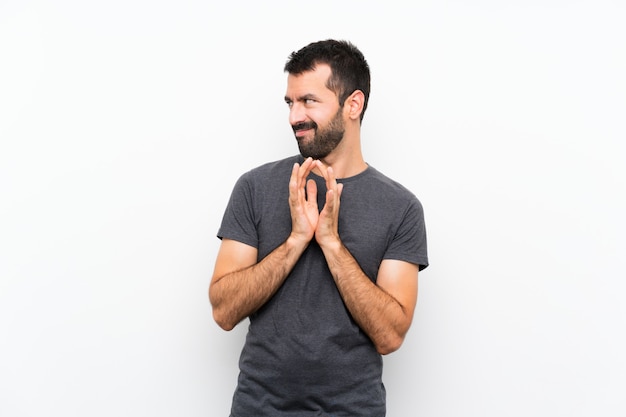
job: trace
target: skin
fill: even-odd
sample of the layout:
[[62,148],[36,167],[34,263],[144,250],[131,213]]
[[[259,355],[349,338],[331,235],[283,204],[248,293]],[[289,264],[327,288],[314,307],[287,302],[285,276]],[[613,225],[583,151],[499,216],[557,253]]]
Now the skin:
[[[343,244],[338,232],[338,220],[343,184],[338,183],[337,179],[356,175],[368,168],[361,153],[360,136],[360,115],[363,109],[364,95],[357,89],[340,107],[336,94],[325,85],[331,71],[329,65],[318,65],[314,70],[297,75],[289,74],[285,99],[290,108],[289,121],[292,126],[302,122],[316,121],[319,130],[325,128],[339,111],[344,122],[345,134],[340,143],[325,157],[320,160],[306,159],[302,165],[294,164],[289,183],[289,203],[293,228],[287,240],[262,260],[257,263],[257,248],[224,238],[218,253],[209,291],[215,321],[225,330],[230,330],[269,300],[284,281],[312,239],[316,240],[323,252],[340,294],[353,318],[369,337],[380,354],[389,354],[400,347],[411,324],[417,300],[418,284],[418,266],[407,262],[396,260],[382,260],[375,284],[365,275],[354,258]],[[313,180],[306,181],[311,171],[325,178],[327,188],[325,204],[320,213],[317,204],[317,187]],[[295,131],[296,138],[301,141],[312,141],[315,137],[315,130]]]

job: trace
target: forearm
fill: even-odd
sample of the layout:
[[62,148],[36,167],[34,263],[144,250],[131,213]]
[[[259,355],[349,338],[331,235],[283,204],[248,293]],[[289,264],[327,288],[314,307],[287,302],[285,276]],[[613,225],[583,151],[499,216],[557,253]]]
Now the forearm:
[[393,352],[399,348],[409,327],[412,317],[397,300],[374,283],[366,276],[355,259],[343,244],[339,243],[323,249],[329,267],[338,289],[345,303],[353,318],[365,333],[369,336],[379,353],[386,354]]
[[232,330],[238,323],[257,310],[268,301],[282,284],[300,257],[308,243],[300,242],[290,237],[283,243],[258,263],[243,269],[231,272],[220,277],[214,278],[209,289],[209,297],[212,305],[214,317],[219,326],[226,330]]

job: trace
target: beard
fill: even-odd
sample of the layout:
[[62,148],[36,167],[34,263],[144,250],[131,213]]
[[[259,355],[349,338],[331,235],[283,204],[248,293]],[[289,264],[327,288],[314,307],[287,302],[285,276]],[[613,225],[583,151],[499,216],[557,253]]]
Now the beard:
[[329,155],[338,145],[342,141],[345,131],[344,123],[342,117],[342,109],[340,108],[325,128],[320,128],[314,121],[301,123],[293,126],[294,131],[302,129],[313,129],[315,133],[311,140],[301,139],[298,140],[298,145],[301,155],[305,158],[311,157],[314,159],[322,159]]

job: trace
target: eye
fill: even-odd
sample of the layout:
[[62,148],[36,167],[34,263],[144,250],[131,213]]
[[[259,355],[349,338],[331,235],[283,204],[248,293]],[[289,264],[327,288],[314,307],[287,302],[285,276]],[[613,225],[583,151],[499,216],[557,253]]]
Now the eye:
[[309,98],[304,100],[306,105],[307,103],[308,105],[313,104],[316,102],[314,99],[313,99]]
[[293,105],[293,102],[288,100],[285,101],[285,102],[290,109]]

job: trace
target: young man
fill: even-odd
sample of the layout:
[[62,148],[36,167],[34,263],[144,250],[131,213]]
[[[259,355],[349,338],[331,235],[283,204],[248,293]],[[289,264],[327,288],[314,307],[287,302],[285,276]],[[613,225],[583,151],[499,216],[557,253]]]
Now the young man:
[[369,67],[361,52],[349,42],[328,40],[313,43],[292,54],[285,67],[288,76],[285,100],[289,107],[289,120],[299,147],[300,155],[263,165],[244,174],[235,185],[218,234],[222,241],[209,290],[215,321],[227,331],[249,316],[250,325],[240,360],[240,373],[231,411],[231,417],[266,416],[385,416],[385,391],[382,381],[382,356],[399,348],[411,324],[417,297],[418,271],[428,266],[422,205],[411,192],[366,164],[361,151],[360,129],[370,90]]

